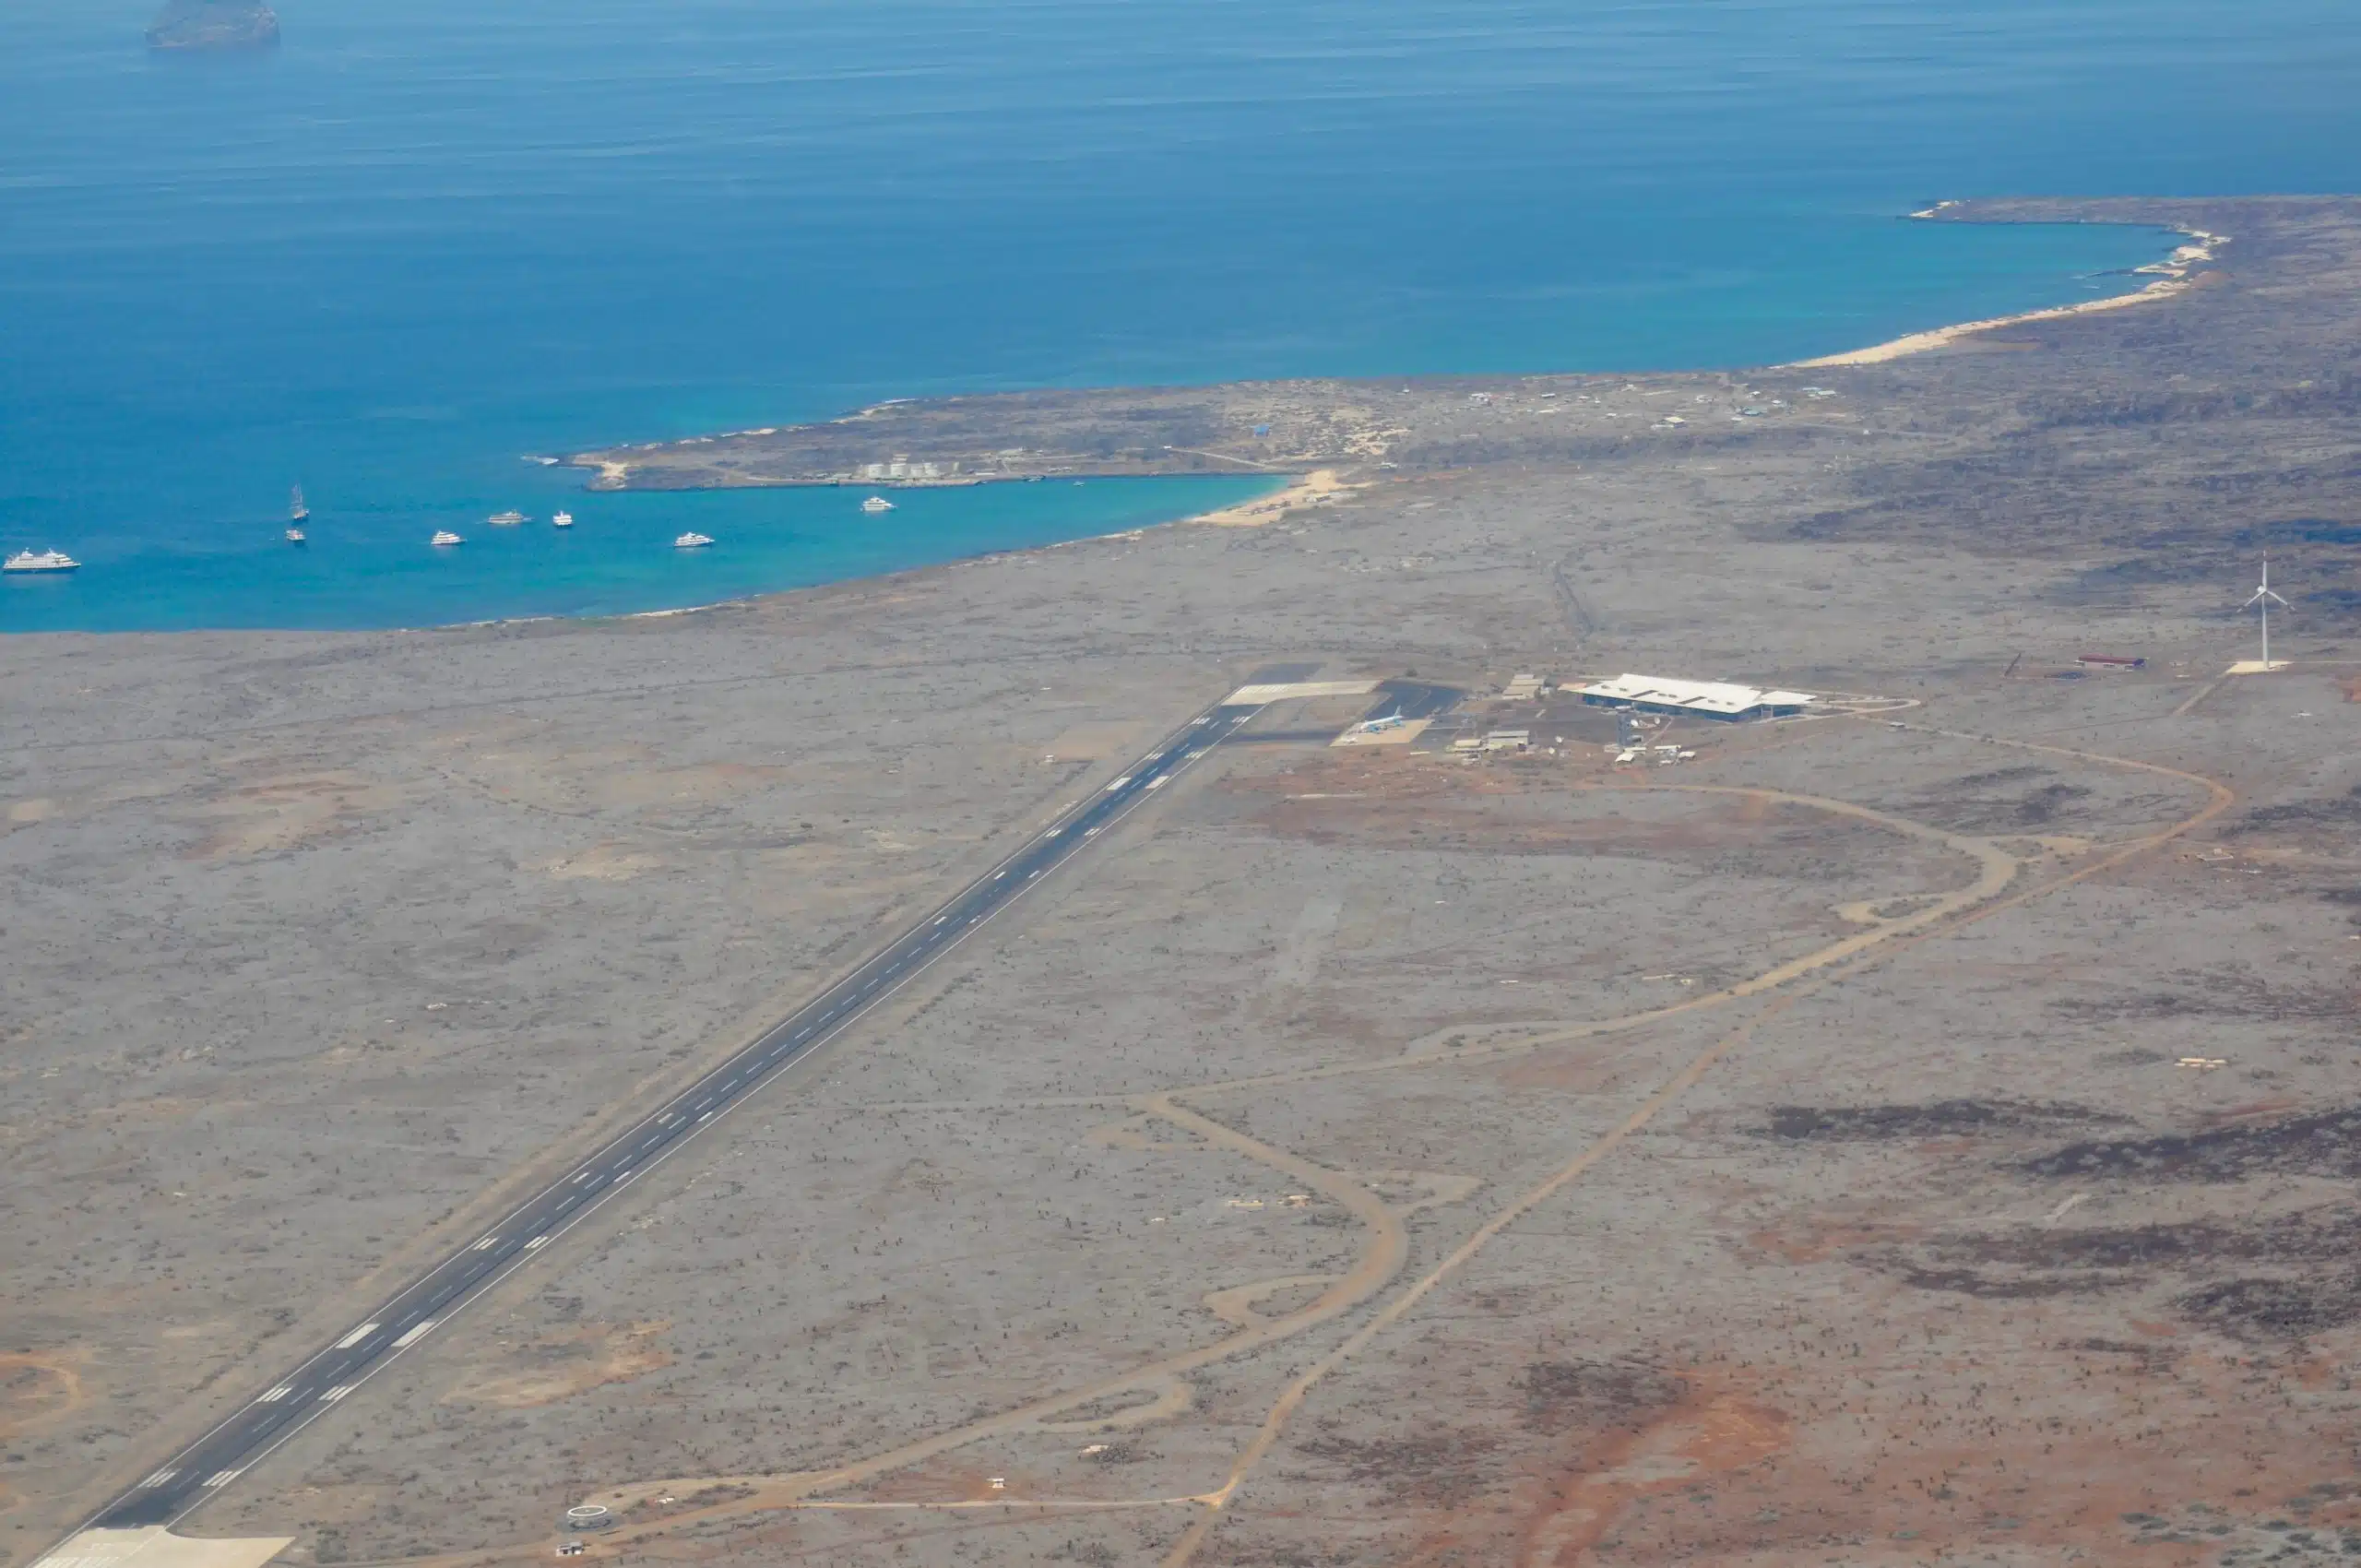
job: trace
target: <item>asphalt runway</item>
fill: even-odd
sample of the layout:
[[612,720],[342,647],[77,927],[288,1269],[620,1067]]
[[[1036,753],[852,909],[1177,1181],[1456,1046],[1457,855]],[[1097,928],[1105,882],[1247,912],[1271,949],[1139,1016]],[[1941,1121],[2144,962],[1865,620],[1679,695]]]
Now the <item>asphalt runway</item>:
[[1211,707],[1115,780],[1069,809],[1051,826],[820,995],[650,1113],[458,1251],[410,1283],[102,1509],[85,1527],[126,1528],[173,1523],[218,1495],[248,1467],[337,1404],[477,1297],[781,1072],[821,1046],[945,953],[1262,710],[1258,704]]
[[1378,699],[1364,716],[1364,722],[1395,716],[1405,721],[1439,718],[1458,703],[1464,693],[1454,688],[1404,678],[1382,682],[1378,688]]

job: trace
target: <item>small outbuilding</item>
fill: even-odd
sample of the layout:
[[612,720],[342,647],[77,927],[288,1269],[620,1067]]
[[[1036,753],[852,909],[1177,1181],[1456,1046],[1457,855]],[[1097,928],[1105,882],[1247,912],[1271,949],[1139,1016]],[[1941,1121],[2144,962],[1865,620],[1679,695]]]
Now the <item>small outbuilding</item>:
[[1760,689],[1739,684],[1627,673],[1576,689],[1585,705],[1663,714],[1684,714],[1721,720],[1738,720],[1794,715],[1816,699],[1811,694],[1776,689]]

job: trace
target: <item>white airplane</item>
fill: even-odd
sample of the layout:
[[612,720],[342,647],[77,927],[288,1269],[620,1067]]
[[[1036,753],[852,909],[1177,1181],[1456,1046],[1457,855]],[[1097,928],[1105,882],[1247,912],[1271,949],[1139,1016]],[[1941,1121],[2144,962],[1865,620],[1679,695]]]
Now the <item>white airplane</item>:
[[1375,719],[1363,720],[1356,726],[1356,733],[1374,733],[1382,732],[1409,722],[1397,706],[1393,713]]

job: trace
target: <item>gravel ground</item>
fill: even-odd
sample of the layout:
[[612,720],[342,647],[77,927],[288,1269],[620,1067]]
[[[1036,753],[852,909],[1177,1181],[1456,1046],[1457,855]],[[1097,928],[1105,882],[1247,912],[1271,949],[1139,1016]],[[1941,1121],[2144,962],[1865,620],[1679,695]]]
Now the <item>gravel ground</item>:
[[[231,1488],[193,1528],[297,1535],[297,1562],[544,1557],[563,1506],[593,1495],[627,1510],[625,1555],[861,1564],[2297,1562],[2343,1554],[2361,1300],[2349,1273],[2361,1123],[2351,1103],[2361,853],[2347,588],[2355,221],[2345,205],[2155,208],[2234,235],[2221,278],[2177,300],[1879,367],[1815,373],[1844,421],[1553,446],[1458,394],[1469,434],[1259,529],[1182,526],[672,617],[356,636],[62,636],[0,640],[1,939],[0,1555],[20,1563],[490,1208],[595,1139],[643,1091],[721,1053],[1231,684],[1273,660],[1464,684],[1463,723],[1576,732],[1532,755],[1471,765],[1410,747],[1236,746],[1192,772],[879,1013],[716,1128]],[[1489,700],[1512,672],[1730,676],[1916,703],[1871,717],[1673,731],[1693,761],[1621,771],[1566,709]],[[2264,545],[2297,603],[2284,675],[2215,683],[2249,633],[2231,612]],[[2072,662],[2092,648],[2144,655],[2142,671],[2095,676]]]

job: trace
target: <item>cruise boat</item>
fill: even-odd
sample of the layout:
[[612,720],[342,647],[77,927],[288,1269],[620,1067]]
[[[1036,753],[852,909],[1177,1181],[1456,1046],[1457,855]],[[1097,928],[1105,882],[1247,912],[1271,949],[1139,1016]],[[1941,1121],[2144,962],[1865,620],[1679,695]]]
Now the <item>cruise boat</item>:
[[491,516],[487,520],[489,526],[501,527],[510,527],[521,525],[528,519],[521,511],[507,510]]
[[38,552],[24,549],[9,556],[0,565],[0,571],[18,573],[69,572],[77,569],[80,563],[61,552],[53,549]]
[[558,529],[569,529],[575,525],[575,519],[572,514],[566,511],[559,511],[552,517],[552,526]]
[[462,537],[449,530],[438,530],[432,536],[431,544],[436,546],[456,546],[464,542]]
[[692,531],[677,536],[673,542],[675,549],[692,549],[711,546],[715,541],[711,537]]
[[895,505],[882,496],[872,494],[861,503],[861,508],[865,513],[881,514],[895,509]]

